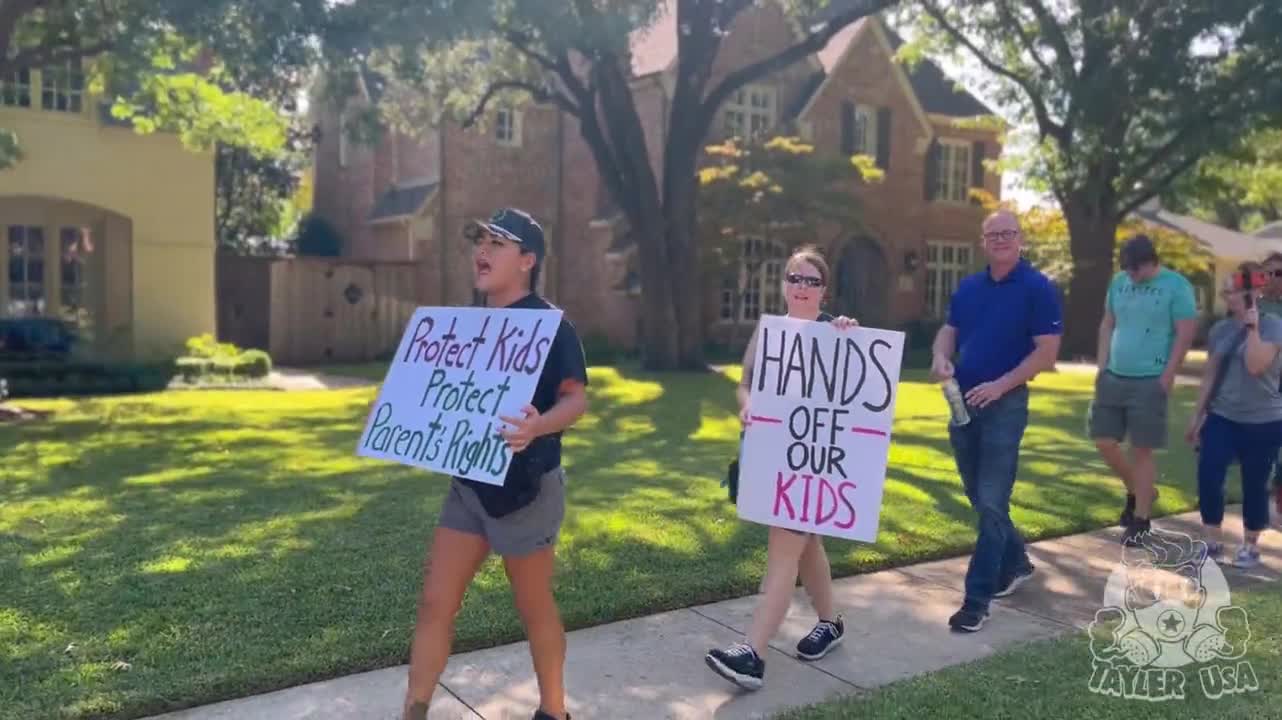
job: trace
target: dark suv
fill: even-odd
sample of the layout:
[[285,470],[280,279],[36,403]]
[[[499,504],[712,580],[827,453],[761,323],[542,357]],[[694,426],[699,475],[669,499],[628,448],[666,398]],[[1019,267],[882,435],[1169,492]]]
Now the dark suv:
[[36,318],[0,318],[0,361],[65,360],[69,358],[77,342],[76,334],[68,323],[54,318],[34,317]]

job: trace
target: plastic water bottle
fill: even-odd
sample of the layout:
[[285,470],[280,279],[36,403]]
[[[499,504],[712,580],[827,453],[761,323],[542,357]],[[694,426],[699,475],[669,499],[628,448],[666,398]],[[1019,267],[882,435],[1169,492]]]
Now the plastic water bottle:
[[949,378],[943,385],[943,391],[951,412],[951,424],[955,426],[963,426],[969,423],[971,419],[966,407],[964,398],[959,385],[955,379]]

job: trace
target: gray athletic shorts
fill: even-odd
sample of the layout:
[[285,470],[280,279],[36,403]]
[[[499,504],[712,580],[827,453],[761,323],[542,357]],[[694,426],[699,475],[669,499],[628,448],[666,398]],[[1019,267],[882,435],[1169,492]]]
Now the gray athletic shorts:
[[532,503],[501,518],[494,518],[488,515],[473,490],[457,481],[453,481],[440,513],[438,526],[484,537],[495,554],[502,556],[522,556],[555,545],[565,515],[566,505],[564,469],[559,467],[546,473],[540,478],[541,488],[539,494]]
[[1129,436],[1132,447],[1152,449],[1166,448],[1168,441],[1168,396],[1161,386],[1159,378],[1128,378],[1105,371],[1097,379],[1095,397],[1091,405],[1088,423],[1091,439],[1112,439],[1120,443]]

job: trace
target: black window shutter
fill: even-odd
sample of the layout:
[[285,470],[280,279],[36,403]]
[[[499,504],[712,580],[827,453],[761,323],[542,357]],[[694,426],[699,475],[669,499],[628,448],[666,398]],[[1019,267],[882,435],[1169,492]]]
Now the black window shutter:
[[[985,169],[983,163],[986,156],[986,144],[982,141],[977,141],[973,143],[971,156],[972,168],[971,186],[982,189],[984,186],[984,177]],[[979,204],[979,200],[971,198],[973,203]]]
[[927,201],[933,201],[936,196],[938,182],[939,160],[940,147],[937,139],[932,139],[926,153],[925,171],[924,178],[924,196]]
[[855,154],[855,106],[853,102],[847,101],[843,101],[841,109],[841,154],[848,156]]
[[892,113],[890,108],[884,107],[878,109],[877,120],[877,166],[883,170],[889,169],[889,163],[891,144],[891,123]]

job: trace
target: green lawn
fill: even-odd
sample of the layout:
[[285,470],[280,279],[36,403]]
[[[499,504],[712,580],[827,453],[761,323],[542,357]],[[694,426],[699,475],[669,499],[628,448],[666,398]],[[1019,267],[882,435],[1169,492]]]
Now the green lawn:
[[1104,696],[1089,691],[1093,663],[1087,635],[1083,631],[1053,640],[1024,645],[988,658],[886,686],[863,696],[781,714],[776,720],[843,720],[849,718],[921,718],[989,720],[1023,718],[1089,718],[1093,720],[1200,719],[1213,720],[1278,718],[1282,709],[1282,588],[1270,586],[1233,594],[1234,604],[1246,610],[1250,631],[1246,655],[1237,662],[1248,662],[1258,682],[1258,691],[1224,694],[1213,700],[1204,693],[1194,666],[1185,671],[1185,697],[1160,701]]
[[[405,662],[424,552],[447,482],[407,467],[356,458],[354,452],[373,388],[324,392],[210,391],[33,404],[57,412],[51,421],[0,429],[0,719],[133,717]],[[566,622],[574,628],[756,592],[764,566],[764,528],[738,522],[718,482],[737,445],[732,378],[720,374],[653,376],[629,369],[595,368],[591,374],[592,412],[566,441],[570,508],[561,549],[557,591]],[[877,545],[829,542],[835,572],[849,574],[969,551],[973,539],[972,518],[947,450],[944,401],[937,388],[908,373],[899,395],[880,537]],[[1114,523],[1123,495],[1081,436],[1092,377],[1062,373],[1039,380],[1014,507],[1015,521],[1035,539]],[[501,568],[494,560],[479,575],[458,621],[457,652],[518,640],[522,634]],[[1162,511],[1187,511],[1195,501],[1190,452],[1182,448],[1162,458]],[[1171,427],[1181,428],[1193,393],[1181,389]]]

